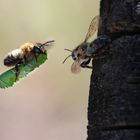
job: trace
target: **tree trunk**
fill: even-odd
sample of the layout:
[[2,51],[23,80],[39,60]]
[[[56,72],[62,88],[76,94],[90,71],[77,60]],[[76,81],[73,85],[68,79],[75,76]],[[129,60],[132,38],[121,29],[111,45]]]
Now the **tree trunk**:
[[100,54],[100,57],[94,58],[93,63],[93,71],[91,76],[90,89],[89,99],[88,114],[88,135],[87,140],[140,140],[140,12],[138,7],[138,3],[140,0],[102,0],[101,2],[100,9],[101,23],[100,23],[98,35],[106,35],[111,36],[112,42],[108,49],[106,49],[104,54]]

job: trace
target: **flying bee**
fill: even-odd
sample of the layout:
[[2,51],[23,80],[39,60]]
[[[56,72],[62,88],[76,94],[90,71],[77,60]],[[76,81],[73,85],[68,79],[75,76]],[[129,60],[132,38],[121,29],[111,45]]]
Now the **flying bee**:
[[8,53],[8,55],[4,58],[4,62],[3,60],[5,66],[11,67],[15,66],[15,72],[16,70],[15,74],[16,78],[17,79],[19,72],[19,65],[24,64],[29,61],[33,59],[34,58],[35,58],[37,62],[37,56],[40,54],[46,54],[46,48],[44,47],[49,46],[50,46],[53,41],[54,43],[54,40],[50,40],[52,41],[48,41],[44,43],[41,43],[29,42],[22,45],[17,49],[14,50]]
[[64,64],[66,60],[71,56],[74,61],[72,65],[71,64],[71,69],[72,73],[79,73],[81,68],[81,67],[86,68],[93,68],[87,64],[89,64],[92,57],[92,56],[87,54],[86,51],[87,51],[87,47],[91,46],[90,45],[90,44],[91,43],[87,42],[92,36],[96,31],[98,27],[100,17],[99,19],[99,16],[95,16],[91,22],[87,33],[84,41],[73,50],[72,51],[68,49],[64,49],[71,52],[72,54],[67,57],[66,58],[63,62]]

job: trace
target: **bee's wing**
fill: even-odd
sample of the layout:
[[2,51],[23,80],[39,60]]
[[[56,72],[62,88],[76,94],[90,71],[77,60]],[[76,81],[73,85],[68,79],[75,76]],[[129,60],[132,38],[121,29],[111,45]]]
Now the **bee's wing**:
[[76,61],[74,61],[71,67],[71,72],[76,74],[80,72],[81,70],[80,64]]
[[88,42],[87,41],[96,31],[98,27],[100,18],[99,16],[95,16],[92,20],[89,27],[88,31],[86,35],[85,40],[84,42]]

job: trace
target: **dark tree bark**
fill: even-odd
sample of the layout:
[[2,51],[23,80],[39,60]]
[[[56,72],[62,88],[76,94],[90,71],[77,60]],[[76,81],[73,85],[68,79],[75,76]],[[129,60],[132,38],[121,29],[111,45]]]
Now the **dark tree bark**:
[[107,35],[111,37],[112,41],[110,46],[104,50],[104,54],[100,53],[98,57],[93,60],[93,71],[91,76],[90,89],[88,111],[88,135],[87,140],[140,140],[140,14],[137,10],[137,5],[140,0],[102,0],[101,3],[100,13],[101,19],[98,35]]

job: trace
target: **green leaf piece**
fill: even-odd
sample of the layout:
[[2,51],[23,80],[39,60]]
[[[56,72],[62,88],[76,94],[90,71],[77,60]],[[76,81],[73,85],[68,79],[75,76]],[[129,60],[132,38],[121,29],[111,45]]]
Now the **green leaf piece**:
[[17,80],[16,79],[15,72],[15,68],[13,68],[1,74],[0,75],[0,88],[7,88],[13,86],[15,82],[16,82],[24,77],[36,68],[40,66],[42,64],[47,60],[47,51],[46,54],[39,54],[37,57],[37,62],[35,58],[34,58],[26,63],[27,64],[21,64],[19,67],[19,74]]

